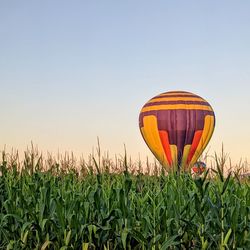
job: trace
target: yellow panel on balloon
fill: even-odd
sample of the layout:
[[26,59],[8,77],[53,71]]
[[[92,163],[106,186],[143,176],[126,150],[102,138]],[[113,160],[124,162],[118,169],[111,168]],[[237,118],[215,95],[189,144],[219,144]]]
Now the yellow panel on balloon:
[[175,145],[170,145],[171,155],[173,161],[172,165],[175,167],[176,167],[178,163],[177,152],[177,146]]
[[187,163],[187,159],[191,148],[191,145],[186,145],[184,148],[182,158],[182,163],[181,163],[184,168],[186,169],[187,165],[186,167]]
[[157,121],[156,117],[153,115],[148,115],[150,116],[145,116],[143,119],[143,126],[141,129],[142,134],[147,144],[155,156],[161,163],[164,167],[165,166],[169,165],[161,142],[158,130]]

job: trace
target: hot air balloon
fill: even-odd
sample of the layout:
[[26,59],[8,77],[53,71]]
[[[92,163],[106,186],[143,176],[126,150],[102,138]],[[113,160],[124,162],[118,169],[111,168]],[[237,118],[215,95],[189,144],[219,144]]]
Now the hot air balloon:
[[206,167],[206,164],[203,162],[199,161],[197,162],[196,162],[192,168],[192,171],[196,174],[200,175],[201,174],[205,171]]
[[193,93],[182,91],[172,91],[157,95],[148,101],[142,108],[139,117],[139,125],[141,133],[147,145],[159,162],[168,170],[179,170],[189,171],[202,153],[209,141],[213,133],[215,125],[215,115],[213,110],[209,103],[201,97]]

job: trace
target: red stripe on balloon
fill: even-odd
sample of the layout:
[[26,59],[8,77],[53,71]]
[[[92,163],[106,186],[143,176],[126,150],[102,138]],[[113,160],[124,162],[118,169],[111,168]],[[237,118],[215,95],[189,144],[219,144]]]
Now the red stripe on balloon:
[[169,164],[172,165],[172,160],[170,147],[168,135],[167,131],[161,130],[160,129],[159,133],[162,145],[166,156]]
[[187,160],[187,164],[189,164],[190,163],[195,152],[197,148],[201,138],[202,134],[203,131],[201,130],[197,130],[199,131],[196,131],[194,136],[192,144],[190,150]]

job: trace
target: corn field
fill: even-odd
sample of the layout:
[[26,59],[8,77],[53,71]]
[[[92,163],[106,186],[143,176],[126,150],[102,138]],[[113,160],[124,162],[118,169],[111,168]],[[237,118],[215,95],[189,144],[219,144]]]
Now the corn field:
[[[217,157],[215,163],[216,167],[214,171],[208,170],[200,177],[185,173],[175,174],[167,174],[162,170],[154,165],[155,174],[143,173],[137,163],[139,171],[131,171],[131,163],[126,158],[112,162],[99,157],[91,159],[91,164],[83,161],[76,169],[73,158],[67,157],[58,162],[51,157],[45,160],[36,153],[27,151],[24,159],[20,164],[17,154],[8,155],[3,152],[0,167],[0,249],[103,249],[250,249],[250,197],[249,178],[241,179],[237,173],[232,171],[225,176],[222,171],[222,162]],[[111,166],[115,168],[112,172]]]

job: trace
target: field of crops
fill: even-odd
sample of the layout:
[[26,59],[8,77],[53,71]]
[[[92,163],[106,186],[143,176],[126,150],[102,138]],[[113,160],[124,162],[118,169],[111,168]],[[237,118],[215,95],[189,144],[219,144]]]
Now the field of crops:
[[110,165],[106,166],[109,162],[92,160],[93,165],[83,164],[76,170],[72,161],[57,162],[50,159],[45,160],[31,153],[26,153],[24,162],[18,163],[17,157],[9,157],[3,153],[0,165],[0,249],[166,249],[250,249],[250,196],[249,179],[241,179],[233,173],[224,177],[218,160],[216,173],[207,172],[200,177],[195,177],[185,173],[168,175],[164,172],[151,175],[131,171],[130,164],[125,159],[116,163],[121,168],[119,173],[115,171],[110,171]]

